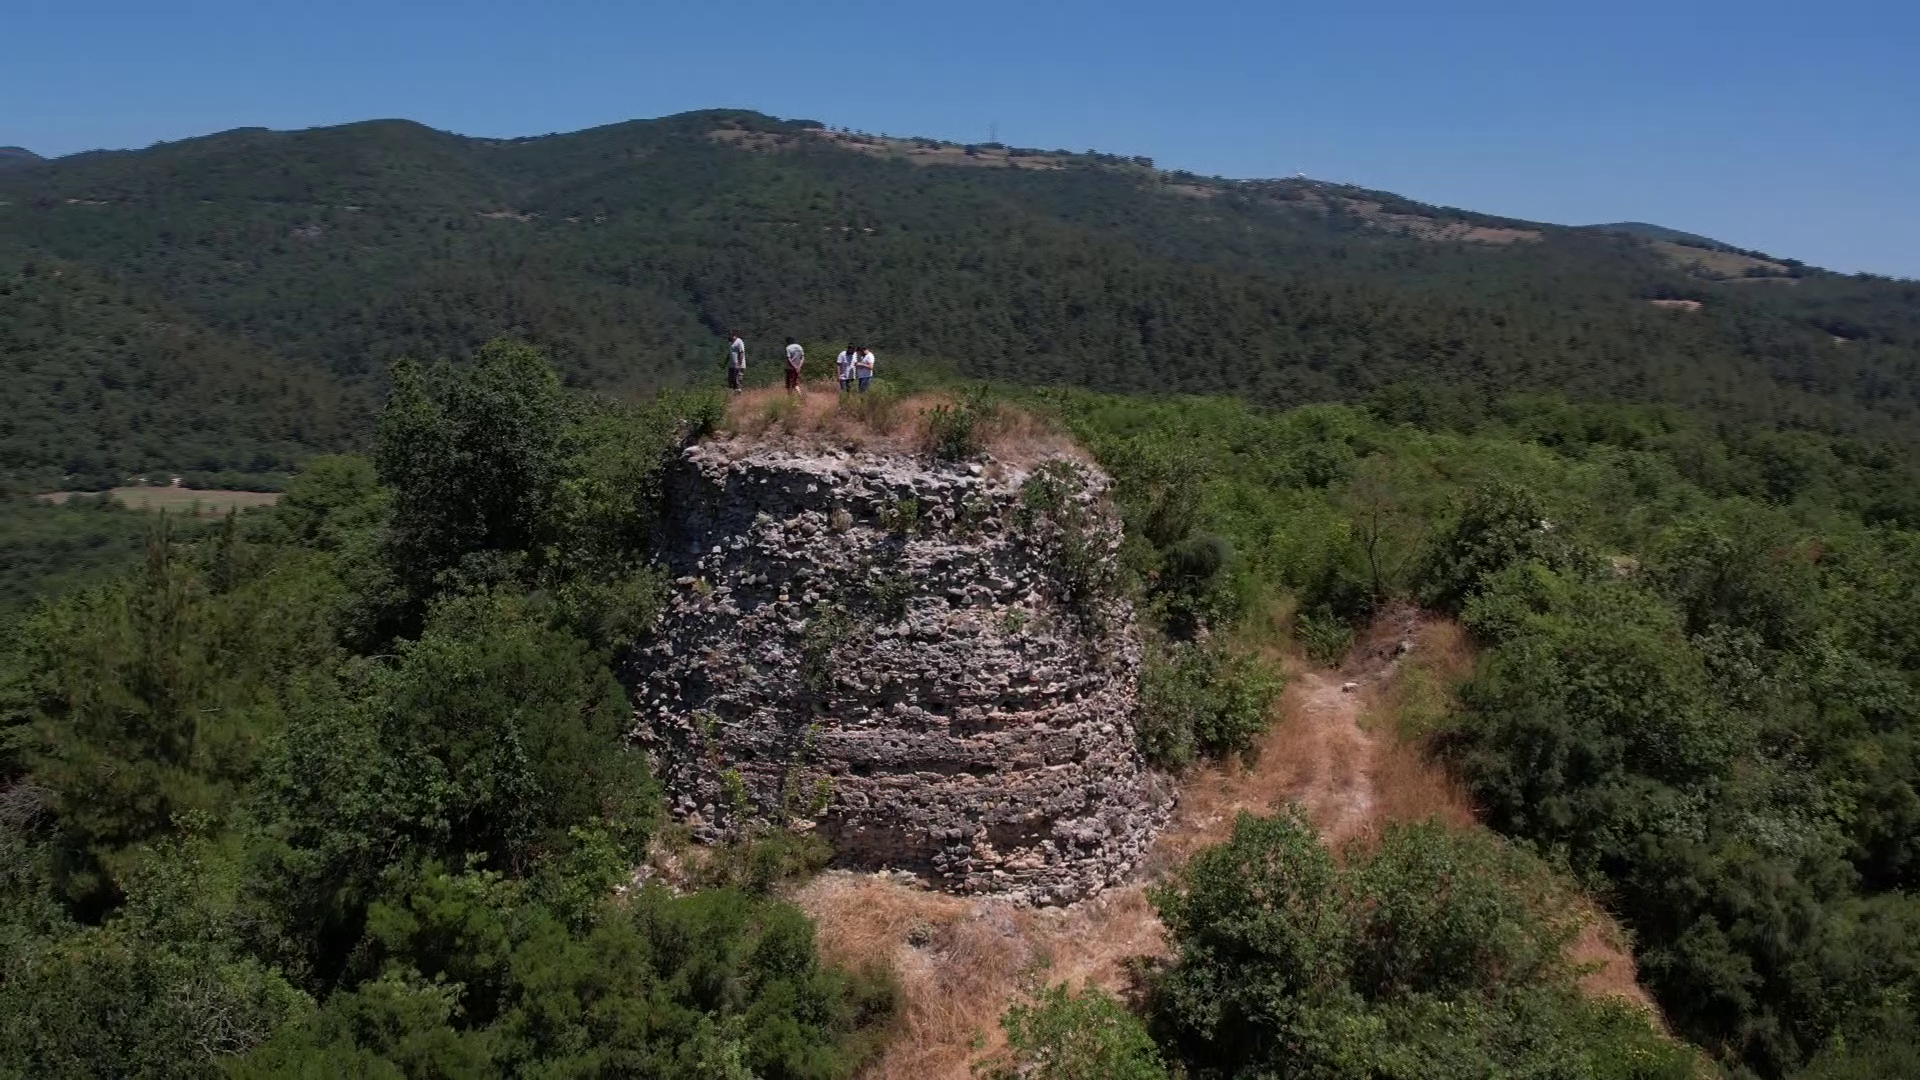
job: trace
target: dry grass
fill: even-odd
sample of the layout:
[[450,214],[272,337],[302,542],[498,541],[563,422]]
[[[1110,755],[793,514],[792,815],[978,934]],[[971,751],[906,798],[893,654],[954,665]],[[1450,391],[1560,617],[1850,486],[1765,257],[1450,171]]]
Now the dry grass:
[[1471,800],[1464,785],[1442,766],[1428,758],[1418,747],[1394,737],[1377,739],[1370,772],[1375,795],[1368,822],[1369,829],[1378,829],[1390,824],[1404,824],[1435,820],[1450,828],[1463,830],[1475,827],[1477,822]]
[[[1453,693],[1474,667],[1473,649],[1458,625],[1402,609],[1387,613],[1361,637],[1347,663],[1338,672],[1315,669],[1269,644],[1263,648],[1273,662],[1289,666],[1291,679],[1253,767],[1229,763],[1198,768],[1182,778],[1180,803],[1142,867],[1143,880],[1108,890],[1094,899],[1063,909],[1022,909],[994,899],[970,899],[932,892],[896,878],[844,873],[823,874],[801,889],[795,899],[817,921],[822,955],[840,965],[889,964],[901,979],[901,1030],[865,1076],[887,1080],[964,1080],[975,1064],[1003,1049],[1002,1013],[1037,983],[1091,984],[1126,998],[1136,996],[1138,964],[1170,956],[1161,925],[1146,899],[1147,882],[1162,880],[1198,851],[1226,840],[1240,811],[1267,814],[1297,802],[1337,849],[1370,844],[1389,824],[1433,820],[1460,830],[1479,828],[1465,788],[1421,750],[1426,736],[1453,705]],[[1588,903],[1586,926],[1568,953],[1588,995],[1623,999],[1659,1016],[1638,977],[1624,933],[1602,910]]]
[[[780,387],[756,388],[733,396],[721,424],[722,434],[757,438],[784,437],[812,443],[831,444],[845,449],[914,454],[924,452],[929,444],[927,417],[935,408],[959,405],[955,395],[943,392],[925,392],[902,396],[880,387],[867,394],[841,394],[834,383],[803,384],[800,394],[790,394]],[[1045,418],[1000,402],[975,430],[987,452],[997,460],[1023,466],[1059,456],[1089,462],[1086,451]]]
[[1662,1031],[1668,1030],[1656,1004],[1638,981],[1637,964],[1633,958],[1628,935],[1609,914],[1590,901],[1585,901],[1582,912],[1585,920],[1580,935],[1568,950],[1568,959],[1578,968],[1587,969],[1579,981],[1582,991],[1591,998],[1612,998],[1622,1000],[1644,1011]]
[[[191,514],[198,516],[222,516],[231,509],[245,509],[275,505],[281,493],[140,486],[112,488],[108,493],[117,501],[131,509]],[[98,494],[90,492],[56,492],[37,496],[42,500],[57,504],[73,497],[90,497]]]
[[1124,996],[1133,993],[1132,958],[1166,954],[1160,927],[1139,885],[1110,890],[1095,899],[1064,909],[1022,909],[1000,900],[959,898],[888,877],[835,872],[815,877],[794,898],[817,923],[820,952],[828,961],[850,968],[882,963],[894,969],[902,987],[900,1029],[865,1076],[879,1080],[957,1080],[970,1076],[973,1064],[1005,1047],[1000,1017],[1036,981],[1090,984]]
[[1784,264],[1728,251],[1711,250],[1665,241],[1656,241],[1649,245],[1671,263],[1705,276],[1740,279],[1750,271],[1758,271],[1768,275],[1786,277],[1790,269]]

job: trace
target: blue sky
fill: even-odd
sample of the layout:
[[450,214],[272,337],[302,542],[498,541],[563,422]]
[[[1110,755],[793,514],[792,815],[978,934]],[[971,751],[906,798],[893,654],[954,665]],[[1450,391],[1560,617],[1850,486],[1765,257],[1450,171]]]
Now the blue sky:
[[1185,2],[679,3],[320,2],[0,0],[0,141],[48,154],[149,144],[239,126],[301,127],[398,116],[473,135],[530,135],[712,106],[741,106],[868,131],[1011,143],[1151,155],[1164,166],[1232,176],[1307,175],[1381,188],[1438,203],[1560,223],[1649,220],[1834,268],[1920,278],[1920,6],[1909,3],[1558,3],[1383,5]]

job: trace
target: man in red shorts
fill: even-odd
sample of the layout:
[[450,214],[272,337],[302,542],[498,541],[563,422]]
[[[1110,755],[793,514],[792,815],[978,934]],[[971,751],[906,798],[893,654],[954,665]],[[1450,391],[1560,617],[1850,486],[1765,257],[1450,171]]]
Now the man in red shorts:
[[796,339],[789,337],[786,346],[785,388],[790,393],[798,393],[800,389],[802,368],[804,364],[804,350]]

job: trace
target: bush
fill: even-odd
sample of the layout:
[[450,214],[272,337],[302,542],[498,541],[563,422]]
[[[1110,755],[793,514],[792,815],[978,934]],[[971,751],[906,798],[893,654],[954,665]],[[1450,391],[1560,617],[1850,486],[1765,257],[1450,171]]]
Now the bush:
[[975,386],[963,392],[955,405],[935,407],[925,412],[928,452],[938,460],[959,461],[977,457],[985,452],[987,437],[1001,421],[1001,406],[986,386]]
[[1471,493],[1458,518],[1430,551],[1420,574],[1424,601],[1443,610],[1456,611],[1479,589],[1483,579],[1517,563],[1529,561],[1548,562],[1555,547],[1541,501],[1530,489],[1511,483],[1497,482],[1482,486]]
[[817,604],[802,633],[799,673],[802,684],[815,695],[824,695],[831,689],[845,660],[845,652],[861,630],[859,623],[841,607],[823,601]]
[[984,452],[984,445],[977,435],[978,417],[963,405],[954,406],[938,405],[925,412],[928,450],[935,459],[947,461],[961,461],[976,457]]
[[1054,590],[1054,599],[1075,618],[1083,632],[1092,637],[1102,637],[1109,630],[1106,607],[1121,588],[1117,566],[1105,543],[1086,493],[1086,478],[1077,464],[1056,458],[1039,465],[1022,485],[1017,520],[1047,571]]
[[1324,667],[1337,667],[1351,648],[1354,640],[1354,631],[1350,625],[1336,617],[1325,605],[1296,616],[1294,630],[1295,638],[1312,661]]
[[359,1075],[472,1076],[644,1076],[675,1080],[847,1077],[869,1059],[884,1039],[897,994],[884,973],[849,974],[823,967],[817,959],[811,923],[792,905],[724,889],[676,897],[657,887],[639,890],[623,906],[605,905],[588,933],[572,933],[508,882],[470,874],[430,876],[383,908],[370,929],[370,950],[386,959],[384,974],[333,996],[308,1022],[289,1026],[232,1070],[237,1076],[338,1075],[350,1061]]
[[1271,725],[1271,705],[1284,685],[1259,658],[1215,643],[1169,643],[1149,653],[1140,674],[1140,706],[1136,721],[1137,740],[1144,755],[1158,767],[1176,769],[1192,764],[1199,757],[1218,759],[1236,755],[1251,759],[1256,741]]
[[0,1075],[73,1078],[109,1076],[184,1078],[214,1075],[221,1061],[255,1048],[281,1026],[312,1009],[311,1002],[276,971],[246,953],[230,871],[204,839],[195,837],[139,850],[130,858],[126,906],[100,926],[62,926],[34,941],[0,940],[5,976],[0,981]]
[[1092,986],[1075,995],[1062,985],[1042,989],[1032,1002],[1011,1007],[1002,1018],[1010,1047],[1003,1061],[976,1071],[987,1080],[1165,1080],[1168,1075],[1159,1051],[1141,1021],[1126,1011],[1118,1000]]
[[1481,833],[1455,833],[1436,824],[1391,827],[1376,850],[1350,849],[1342,866],[1297,812],[1263,819],[1242,814],[1228,843],[1195,856],[1172,886],[1152,893],[1176,957],[1152,987],[1156,1023],[1193,1073],[1205,1076],[1346,1076],[1436,1078],[1532,1075],[1685,1079],[1698,1074],[1695,1055],[1661,1038],[1641,1015],[1622,1005],[1584,1000],[1562,955],[1580,921],[1542,863]]

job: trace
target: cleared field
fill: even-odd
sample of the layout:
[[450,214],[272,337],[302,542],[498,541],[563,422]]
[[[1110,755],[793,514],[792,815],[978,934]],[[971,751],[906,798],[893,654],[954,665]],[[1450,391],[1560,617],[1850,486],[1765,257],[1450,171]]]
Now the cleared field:
[[[230,509],[245,509],[275,505],[281,493],[165,487],[134,486],[114,488],[108,492],[115,500],[132,509],[211,516],[223,515]],[[76,496],[86,497],[99,494],[91,492],[55,492],[37,496],[56,505]]]
[[1705,276],[1740,279],[1750,271],[1758,271],[1770,276],[1783,277],[1790,273],[1790,268],[1784,264],[1727,251],[1717,251],[1660,241],[1650,245],[1671,262]]

